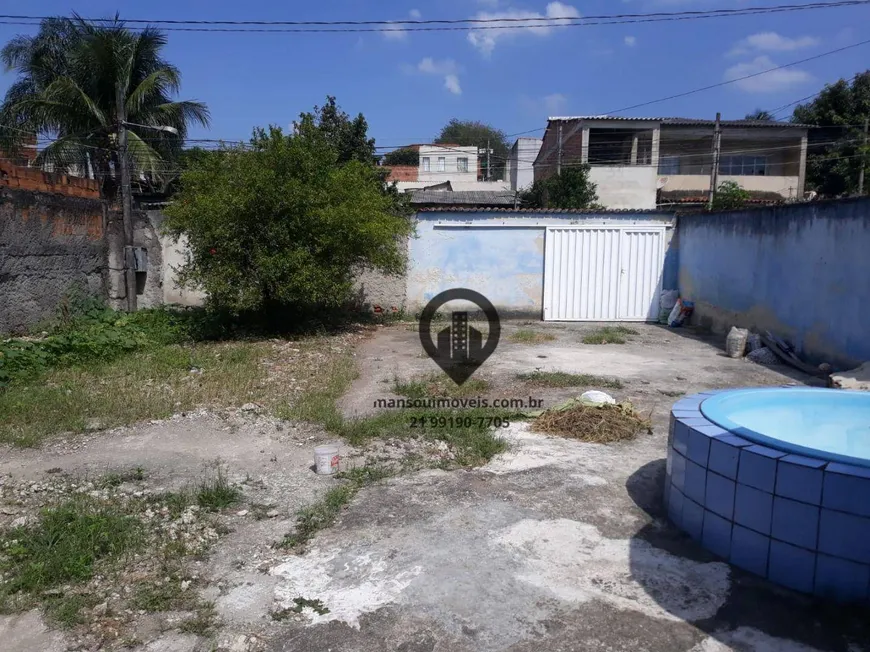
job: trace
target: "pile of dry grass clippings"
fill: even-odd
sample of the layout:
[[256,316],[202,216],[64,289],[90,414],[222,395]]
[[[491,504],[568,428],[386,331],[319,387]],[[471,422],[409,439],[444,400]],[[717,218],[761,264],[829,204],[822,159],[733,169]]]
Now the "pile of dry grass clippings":
[[568,437],[591,443],[610,443],[634,439],[639,434],[643,432],[652,433],[652,426],[650,420],[639,416],[629,402],[615,405],[592,405],[578,404],[565,409],[555,409],[546,411],[533,421],[532,429],[538,432]]

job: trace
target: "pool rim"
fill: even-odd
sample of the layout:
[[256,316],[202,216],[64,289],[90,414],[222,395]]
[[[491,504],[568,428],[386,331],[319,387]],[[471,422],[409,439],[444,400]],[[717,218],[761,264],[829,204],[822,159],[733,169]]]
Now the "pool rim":
[[865,395],[869,401],[870,396],[864,392],[831,388],[787,386],[783,387],[764,387],[725,389],[704,397],[698,405],[698,410],[703,418],[712,424],[754,443],[787,453],[808,457],[827,462],[840,463],[870,469],[870,458],[857,457],[793,443],[741,426],[726,416],[717,414],[711,415],[705,410],[705,404],[712,401],[710,408],[715,409],[719,402],[740,395],[766,393],[776,394],[789,393],[804,393],[834,395]]

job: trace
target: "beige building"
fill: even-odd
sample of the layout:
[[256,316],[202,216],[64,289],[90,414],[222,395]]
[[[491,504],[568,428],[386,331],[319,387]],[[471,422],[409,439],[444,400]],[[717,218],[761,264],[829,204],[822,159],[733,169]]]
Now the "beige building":
[[484,181],[478,163],[478,148],[473,146],[465,146],[445,144],[421,144],[409,146],[418,151],[418,166],[393,166],[389,180],[396,181],[399,191],[414,191],[428,189],[437,189],[459,191],[498,191],[510,189],[510,183],[505,181]]
[[[542,146],[534,164],[535,180],[556,174],[561,166],[589,164],[591,180],[596,184],[600,203],[610,209],[648,209],[667,206],[704,203],[710,189],[715,121],[680,118],[630,118],[599,116],[595,117],[554,117],[549,119]],[[788,123],[751,120],[721,121],[721,149],[718,182],[734,181],[750,193],[753,199],[771,201],[803,198],[804,194],[808,126]]]

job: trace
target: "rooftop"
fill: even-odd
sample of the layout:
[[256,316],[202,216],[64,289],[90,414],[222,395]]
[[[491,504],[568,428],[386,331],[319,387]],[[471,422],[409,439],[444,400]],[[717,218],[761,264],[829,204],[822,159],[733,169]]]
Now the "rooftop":
[[[597,120],[639,122],[658,122],[664,125],[677,126],[715,126],[715,120],[677,117],[634,117],[599,115],[592,116],[563,116],[549,117],[547,122],[560,122],[586,120]],[[746,127],[807,128],[813,126],[804,124],[766,120],[738,119],[740,120],[721,120],[719,124],[723,126]]]
[[497,206],[506,206],[513,207],[516,200],[516,194],[512,191],[451,191],[429,190],[418,190],[410,193],[410,200],[412,205],[434,204],[454,206],[458,205]]
[[555,209],[527,208],[483,207],[472,207],[456,206],[454,207],[426,207],[418,209],[418,212],[473,213],[492,213],[528,215],[533,214],[592,214],[596,215],[617,214],[640,214],[673,215],[675,211],[664,209]]

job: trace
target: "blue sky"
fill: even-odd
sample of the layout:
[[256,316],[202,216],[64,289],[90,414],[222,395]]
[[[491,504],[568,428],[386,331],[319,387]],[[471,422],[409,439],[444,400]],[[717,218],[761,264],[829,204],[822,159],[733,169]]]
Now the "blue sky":
[[[246,139],[254,125],[285,125],[332,93],[349,113],[363,112],[380,146],[430,141],[450,118],[485,120],[509,134],[544,127],[548,115],[600,114],[807,57],[867,38],[858,26],[870,24],[870,6],[749,17],[679,22],[478,33],[236,34],[170,32],[166,55],[183,73],[182,98],[206,101],[212,113],[211,129],[194,128],[190,137]],[[200,0],[158,0],[126,6],[106,1],[39,0],[15,5],[15,11],[44,15],[68,14],[72,9],[85,16],[106,17],[122,8],[122,18],[250,20],[387,20],[550,15],[587,15],[792,4],[777,0],[468,0],[324,0],[318,3],[255,0],[229,3]],[[870,68],[870,49],[867,45],[743,82],[624,113],[628,115],[666,115],[713,118],[718,110],[727,118],[739,118],[755,108],[774,108],[813,93],[826,83]],[[0,43],[19,33],[35,30],[17,25],[0,25]],[[13,81],[11,72],[0,77],[3,91]]]

